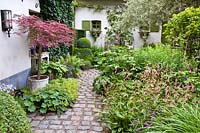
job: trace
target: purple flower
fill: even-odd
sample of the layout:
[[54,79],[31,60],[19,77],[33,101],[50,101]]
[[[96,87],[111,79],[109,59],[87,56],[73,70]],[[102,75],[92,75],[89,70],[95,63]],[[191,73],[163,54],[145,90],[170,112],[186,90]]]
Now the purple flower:
[[134,121],[137,125],[139,122],[138,120],[134,120]]
[[144,127],[149,127],[150,125],[150,123],[149,125],[146,121],[144,124]]
[[187,80],[186,76],[184,79],[185,80]]
[[138,128],[136,131],[136,133],[140,133],[138,132],[142,131],[142,128]]
[[131,127],[135,126],[133,124],[129,124],[130,128]]
[[189,69],[192,73],[193,69],[191,66]]
[[155,113],[152,113],[151,116],[152,117],[154,118],[155,117]]

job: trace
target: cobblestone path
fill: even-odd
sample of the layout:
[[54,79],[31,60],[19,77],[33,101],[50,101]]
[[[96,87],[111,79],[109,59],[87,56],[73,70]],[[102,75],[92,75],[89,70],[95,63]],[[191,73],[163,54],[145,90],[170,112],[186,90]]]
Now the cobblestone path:
[[102,98],[94,93],[92,90],[92,85],[95,78],[95,77],[99,75],[99,71],[92,69],[84,71],[83,71],[80,77],[81,83],[79,89],[79,94],[76,102],[72,108],[70,108],[64,113],[59,117],[54,113],[48,113],[47,115],[43,116],[36,113],[29,115],[32,124],[33,132],[36,133],[106,133],[103,129],[103,124],[97,119],[99,115],[99,113],[98,113],[101,109],[103,104],[102,103]]

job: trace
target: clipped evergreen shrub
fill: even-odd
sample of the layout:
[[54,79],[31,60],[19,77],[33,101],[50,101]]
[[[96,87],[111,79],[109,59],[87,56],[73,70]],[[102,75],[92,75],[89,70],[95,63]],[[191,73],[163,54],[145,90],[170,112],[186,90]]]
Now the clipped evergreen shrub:
[[74,54],[78,56],[80,58],[85,60],[92,61],[93,57],[93,56],[92,52],[90,48],[75,48],[74,50]]
[[6,93],[0,91],[0,132],[3,133],[31,133],[31,126],[29,121],[24,110],[21,107],[18,102],[15,101],[13,97]]
[[80,38],[77,42],[77,46],[75,47],[80,48],[90,48],[91,47],[91,43],[90,40],[85,37]]

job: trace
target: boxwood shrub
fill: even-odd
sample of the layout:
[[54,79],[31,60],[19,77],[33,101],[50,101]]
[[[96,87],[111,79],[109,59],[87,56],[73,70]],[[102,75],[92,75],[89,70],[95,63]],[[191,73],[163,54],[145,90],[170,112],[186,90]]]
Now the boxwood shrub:
[[93,57],[93,56],[92,52],[90,48],[75,48],[74,50],[74,54],[78,56],[80,58],[85,60],[92,61]]
[[3,133],[11,133],[13,132],[18,133],[22,133],[26,132],[27,133],[31,133],[31,126],[29,121],[27,117],[25,112],[18,103],[18,102],[15,101],[13,97],[6,93],[0,91],[0,132]]
[[85,37],[80,38],[77,42],[77,48],[90,48],[91,46],[91,44],[90,40]]

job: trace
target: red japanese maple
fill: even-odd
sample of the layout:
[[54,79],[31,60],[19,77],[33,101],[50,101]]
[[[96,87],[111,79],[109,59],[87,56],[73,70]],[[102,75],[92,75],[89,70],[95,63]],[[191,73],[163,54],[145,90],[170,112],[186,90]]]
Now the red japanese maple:
[[28,32],[28,38],[30,43],[29,43],[31,47],[36,46],[38,47],[38,74],[37,78],[40,79],[41,71],[41,59],[42,47],[57,46],[60,44],[67,44],[65,45],[70,46],[72,43],[73,37],[72,33],[73,33],[72,29],[67,26],[64,24],[59,23],[55,21],[42,21],[39,17],[35,16],[16,16],[19,18],[16,20],[17,24],[20,26],[20,33],[24,33]]

